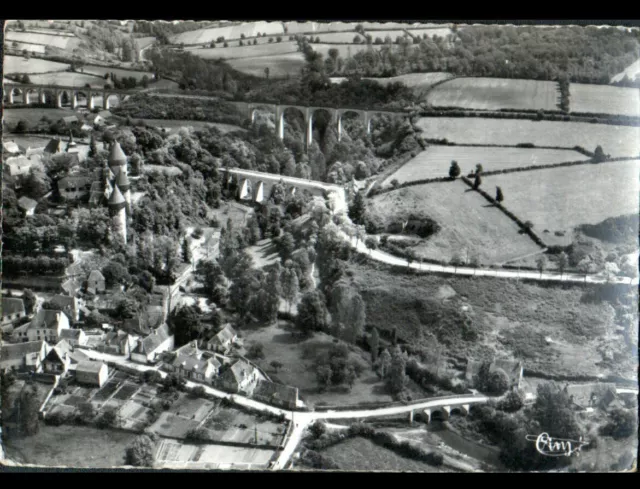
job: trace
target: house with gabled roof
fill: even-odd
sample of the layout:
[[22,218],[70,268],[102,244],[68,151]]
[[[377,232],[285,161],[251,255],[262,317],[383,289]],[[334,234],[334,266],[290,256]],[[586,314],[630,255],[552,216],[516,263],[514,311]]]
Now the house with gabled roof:
[[612,383],[590,383],[588,384],[567,384],[564,389],[566,393],[570,396],[571,401],[576,410],[587,412],[592,412],[597,409],[610,409],[614,407],[623,407],[623,403],[618,399],[616,385]]
[[106,288],[106,281],[102,273],[98,270],[92,270],[89,275],[87,281],[87,291],[94,294],[105,292]]
[[78,299],[75,297],[70,295],[56,294],[51,298],[49,302],[60,308],[72,321],[79,321],[79,313],[80,312]]
[[2,296],[2,325],[3,329],[8,326],[13,325],[21,319],[26,317],[26,313],[23,298],[9,297]]
[[70,296],[75,296],[81,291],[82,287],[82,282],[81,282],[75,278],[69,278],[61,284],[61,288],[64,293]]
[[239,359],[223,370],[220,374],[218,381],[219,386],[225,390],[236,393],[241,393],[251,395],[256,385],[258,380],[266,380],[263,374],[254,366],[244,359]]
[[38,341],[43,340],[53,344],[57,343],[59,339],[61,331],[70,328],[69,319],[62,311],[52,310],[40,309],[36,314],[32,321],[22,327],[15,329],[12,334],[13,338],[17,341]]
[[75,175],[68,175],[58,180],[57,185],[60,196],[66,200],[76,200],[81,199],[89,195],[90,189],[91,189],[92,179],[90,175],[77,174]]
[[61,331],[59,338],[66,341],[69,345],[73,347],[86,345],[87,341],[87,337],[82,329],[66,329]]
[[43,370],[46,373],[57,375],[64,375],[67,371],[71,363],[71,360],[67,352],[64,351],[60,348],[54,346],[49,351],[42,362]]
[[206,349],[225,354],[229,353],[233,344],[238,340],[237,334],[228,322],[220,331],[214,334],[207,340],[203,341],[203,345]]
[[28,175],[31,169],[34,162],[26,157],[21,155],[16,157],[10,157],[4,162],[3,167],[9,176],[13,177],[20,176],[20,175],[24,176]]
[[298,388],[261,379],[257,381],[252,398],[268,404],[283,407],[287,409],[295,409],[299,403]]
[[175,374],[179,377],[198,382],[211,384],[213,379],[217,376],[222,363],[214,354],[200,350],[197,346],[197,341],[193,341],[171,353],[166,353],[164,361],[164,370]]
[[43,151],[44,154],[54,154],[61,153],[63,150],[63,144],[60,138],[52,138],[45,147]]
[[0,348],[0,371],[5,372],[11,370],[17,371],[30,370],[37,371],[40,367],[43,360],[47,352],[45,341],[40,341],[17,343],[14,344],[5,342]]
[[82,384],[92,385],[100,387],[108,380],[109,372],[107,365],[100,361],[95,361],[90,359],[79,363],[78,364],[75,369],[75,373],[76,381]]
[[108,332],[99,347],[95,348],[99,351],[117,355],[123,355],[130,358],[131,353],[137,346],[140,340],[140,338],[121,330]]
[[144,364],[155,363],[160,360],[162,354],[174,348],[174,335],[170,333],[167,325],[164,324],[154,330],[140,341],[136,347],[131,353],[131,360]]

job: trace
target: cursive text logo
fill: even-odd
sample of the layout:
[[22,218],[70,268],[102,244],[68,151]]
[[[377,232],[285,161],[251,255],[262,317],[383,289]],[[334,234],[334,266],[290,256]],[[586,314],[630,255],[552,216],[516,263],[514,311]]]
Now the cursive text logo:
[[582,437],[578,440],[573,440],[553,438],[547,433],[543,433],[537,436],[533,435],[527,435],[526,440],[535,442],[537,451],[542,455],[556,457],[564,456],[568,457],[574,454],[578,455],[582,447],[588,445],[588,442],[584,441]]

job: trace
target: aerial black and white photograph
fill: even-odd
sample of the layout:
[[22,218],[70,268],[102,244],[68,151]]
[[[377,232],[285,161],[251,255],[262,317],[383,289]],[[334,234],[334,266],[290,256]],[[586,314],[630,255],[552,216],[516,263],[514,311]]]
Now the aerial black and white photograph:
[[471,22],[286,19],[280,20],[6,20],[2,45],[2,209],[0,367],[0,468],[7,471],[107,469],[236,472],[390,472],[395,473],[636,472],[638,445],[638,292],[640,157],[640,22]]

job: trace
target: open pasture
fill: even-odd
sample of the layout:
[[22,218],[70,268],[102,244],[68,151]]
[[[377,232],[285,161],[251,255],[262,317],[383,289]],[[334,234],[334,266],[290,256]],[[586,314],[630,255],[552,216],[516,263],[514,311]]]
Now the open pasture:
[[315,42],[312,46],[315,51],[322,54],[326,58],[330,49],[336,49],[339,51],[339,55],[343,58],[348,58],[361,51],[364,51],[371,48],[377,52],[381,46],[362,44],[344,44],[340,45],[332,44],[315,44]]
[[602,85],[571,83],[569,88],[570,94],[570,110],[573,112],[583,112],[613,114],[632,116],[636,117],[640,116],[640,89]]
[[14,41],[37,44],[45,46],[49,46],[61,49],[71,50],[75,48],[80,44],[80,40],[74,36],[62,36],[50,34],[26,32],[10,31],[6,33],[6,42],[10,42]]
[[476,164],[481,163],[485,172],[536,165],[548,165],[562,162],[588,160],[587,156],[572,150],[564,150],[525,148],[479,147],[445,146],[432,145],[409,161],[384,181],[382,185],[387,185],[396,178],[400,183],[429,178],[436,178],[448,175],[451,161],[456,160],[460,167],[462,176],[475,170]]
[[264,56],[236,59],[229,60],[229,64],[235,69],[246,74],[261,77],[265,76],[264,70],[268,67],[270,71],[269,78],[284,78],[288,76],[298,76],[305,63],[302,53],[296,52],[294,53],[284,54],[269,56]]
[[68,64],[34,58],[27,59],[20,56],[5,55],[3,59],[3,70],[5,74],[16,73],[24,73],[29,74],[44,73],[56,71],[65,71],[69,68]]
[[264,44],[239,46],[237,41],[232,41],[231,45],[225,48],[221,44],[217,44],[215,48],[198,48],[187,50],[194,55],[206,59],[235,59],[250,58],[264,56],[271,56],[290,53],[297,53],[297,46],[295,42],[285,41],[278,43],[276,42]]
[[[60,109],[43,109],[21,108],[12,109],[10,108],[5,108],[3,116],[5,123],[13,125],[14,124],[21,120],[25,120],[31,125],[36,125],[41,121],[43,117],[47,117],[50,121],[55,121],[61,118],[71,116],[78,116],[79,120],[83,118],[81,113],[70,110]],[[34,98],[32,94],[30,98]]]
[[223,37],[227,40],[236,39],[240,39],[243,34],[247,38],[255,37],[259,34],[265,33],[269,36],[274,35],[284,35],[284,27],[282,22],[271,22],[262,21],[258,22],[248,22],[233,26],[227,26],[195,30],[182,33],[171,37],[171,42],[175,44],[198,44],[210,42],[215,42],[219,37]]
[[427,101],[434,106],[452,106],[470,109],[485,109],[489,110],[510,109],[533,109],[556,110],[559,97],[557,83],[548,81],[470,77],[468,78],[457,78],[440,85],[430,92]]
[[361,41],[364,40],[362,35],[356,32],[344,31],[345,32],[325,33],[317,35],[322,43],[346,43],[350,44],[353,43],[354,38],[357,34]]
[[53,85],[75,87],[83,87],[88,84],[95,88],[102,88],[106,82],[103,77],[73,72],[55,72],[53,73],[36,74],[29,77],[32,84]]
[[470,259],[476,256],[481,264],[490,264],[504,261],[539,251],[540,249],[528,236],[520,234],[518,226],[501,211],[491,205],[478,193],[471,190],[460,180],[452,182],[442,182],[413,186],[378,195],[369,200],[368,211],[386,227],[395,222],[402,221],[410,215],[420,218],[429,217],[442,227],[437,233],[422,241],[413,248],[416,253],[423,258],[448,262],[456,255]]
[[400,82],[408,87],[421,89],[428,88],[434,84],[454,77],[453,75],[443,72],[432,72],[430,73],[414,73],[385,78],[368,78],[384,85]]
[[344,31],[355,32],[355,28],[358,23],[332,22],[328,23],[318,22],[301,22],[293,21],[283,23],[286,27],[288,35],[303,34],[312,34],[326,32],[342,32]]
[[[494,192],[496,186],[500,186],[505,198],[503,205],[523,221],[531,221],[534,225],[534,229],[543,240],[549,244],[569,244],[572,238],[572,229],[582,224],[596,224],[608,218],[637,213],[638,204],[640,160],[605,163],[491,176],[487,176],[483,181],[483,187],[489,192]],[[555,231],[565,231],[565,237],[554,236]],[[546,228],[550,233],[543,233]]]
[[451,30],[449,27],[445,27],[441,28],[433,28],[413,29],[411,28],[407,29],[411,36],[423,38],[425,34],[427,37],[431,39],[435,36],[441,37],[445,37],[453,32]]
[[26,50],[31,53],[44,54],[46,53],[46,46],[38,44],[27,43],[23,42],[13,41],[9,42],[7,39],[5,42],[5,46],[10,47],[15,50],[21,51]]
[[365,30],[365,34],[370,34],[374,40],[379,37],[384,41],[386,36],[389,36],[395,44],[396,39],[398,36],[403,37],[410,37],[404,29],[391,29],[389,30],[377,30],[368,32]]
[[572,148],[577,145],[593,151],[597,145],[601,145],[605,153],[615,157],[629,156],[634,157],[640,155],[640,127],[623,126],[577,122],[543,121],[535,121],[518,119],[464,118],[433,117],[421,118],[416,124],[423,129],[423,138],[446,139],[451,142],[477,144],[515,145],[519,143],[532,143],[538,146],[551,146]]

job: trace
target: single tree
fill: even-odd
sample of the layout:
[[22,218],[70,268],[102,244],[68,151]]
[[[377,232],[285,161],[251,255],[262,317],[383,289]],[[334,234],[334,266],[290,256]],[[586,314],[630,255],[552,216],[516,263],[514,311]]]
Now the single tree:
[[247,353],[248,357],[256,360],[263,359],[265,358],[264,349],[264,345],[261,343],[254,343],[249,349]]
[[476,174],[475,177],[473,185],[473,189],[477,190],[480,186],[482,182],[482,180],[479,174]]
[[135,438],[131,445],[128,446],[125,453],[125,464],[133,466],[152,467],[154,460],[154,456],[155,444],[151,437],[145,434],[144,435],[140,435]]
[[293,267],[288,267],[283,270],[282,277],[282,292],[283,298],[287,301],[288,309],[289,313],[292,305],[296,303],[299,293],[299,283],[297,274]]
[[545,268],[547,263],[547,259],[545,255],[540,255],[536,260],[536,266],[540,273],[540,279]]
[[404,389],[406,382],[406,361],[397,345],[392,351],[391,362],[386,377],[388,390],[393,394],[398,394]]
[[270,366],[275,370],[276,374],[277,374],[279,370],[283,367],[283,365],[280,361],[274,360],[270,362]]
[[379,358],[378,365],[378,372],[381,378],[386,378],[392,359],[391,355],[387,349],[384,349],[382,353]]
[[38,388],[37,384],[27,384],[21,392],[17,402],[18,406],[17,415],[20,428],[25,435],[29,436],[37,434],[39,430],[39,420],[38,413],[39,409]]
[[504,199],[503,193],[500,187],[496,187],[496,196],[495,200],[499,203],[501,203]]
[[304,294],[297,308],[298,312],[296,319],[296,325],[300,331],[307,335],[313,334],[313,332],[326,330],[328,313],[326,306],[324,297],[321,291],[317,290],[313,290]]
[[316,376],[321,390],[326,390],[331,384],[332,373],[331,366],[327,364],[320,364],[316,369]]
[[482,174],[483,170],[483,168],[482,164],[478,163],[477,165],[476,163],[476,169],[475,174]]
[[267,79],[269,78],[270,71],[269,67],[265,67],[264,70],[266,80]]
[[349,208],[348,214],[350,219],[356,224],[364,224],[366,208],[363,192],[358,192],[355,196]]
[[561,252],[557,260],[557,265],[562,277],[567,265],[568,265],[568,257],[566,253],[565,252]]
[[374,327],[369,340],[369,344],[371,351],[372,363],[373,361],[374,365],[378,358],[378,354],[380,341],[378,330]]
[[452,180],[456,178],[460,175],[461,171],[457,161],[453,160],[451,163],[449,171],[449,176]]
[[98,151],[97,146],[94,135],[92,134],[90,141],[89,157],[94,158],[98,155]]
[[602,146],[598,145],[595,150],[593,158],[594,163],[599,163],[604,161],[606,160],[606,156],[604,152]]
[[191,249],[188,241],[185,236],[183,240],[182,245],[182,258],[185,263],[191,263],[193,258],[192,255]]
[[23,293],[23,300],[26,314],[29,315],[33,314],[35,305],[37,301],[36,295],[34,293],[31,289],[25,289]]
[[346,366],[344,374],[344,380],[347,384],[350,392],[354,384],[357,377],[357,374],[353,365],[350,364]]
[[377,240],[373,237],[367,237],[365,240],[365,246],[369,249],[369,253],[370,255],[372,250],[377,249]]

